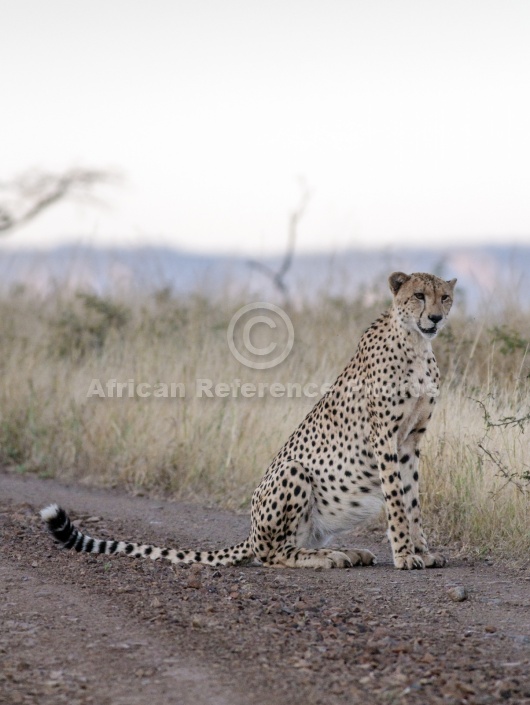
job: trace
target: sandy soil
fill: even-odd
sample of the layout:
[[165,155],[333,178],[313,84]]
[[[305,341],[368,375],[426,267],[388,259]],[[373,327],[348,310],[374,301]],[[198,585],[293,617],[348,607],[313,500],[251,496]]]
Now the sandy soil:
[[[131,705],[213,704],[254,705],[370,703],[530,703],[530,569],[460,559],[446,549],[451,564],[443,570],[395,572],[382,533],[374,530],[347,543],[372,549],[379,559],[377,567],[327,571],[276,570],[253,567],[215,569],[207,567],[174,567],[166,563],[84,555],[58,550],[45,531],[36,510],[53,500],[61,503],[92,536],[124,538],[192,548],[222,547],[246,537],[248,517],[189,505],[61,484],[55,481],[0,473],[0,703]],[[454,586],[464,586],[468,598],[455,603],[449,593]]]

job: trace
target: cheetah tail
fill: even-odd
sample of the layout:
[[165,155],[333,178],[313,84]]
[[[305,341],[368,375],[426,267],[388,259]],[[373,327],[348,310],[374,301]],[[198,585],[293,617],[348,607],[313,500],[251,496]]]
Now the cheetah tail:
[[248,539],[234,546],[220,550],[208,551],[183,550],[162,548],[151,545],[112,540],[100,540],[83,533],[73,525],[70,519],[64,510],[56,504],[52,504],[41,510],[40,514],[53,537],[65,549],[74,549],[78,552],[94,553],[108,555],[125,554],[135,558],[148,558],[155,560],[162,558],[176,564],[183,563],[201,563],[213,566],[227,566],[236,565],[249,560],[253,556]]

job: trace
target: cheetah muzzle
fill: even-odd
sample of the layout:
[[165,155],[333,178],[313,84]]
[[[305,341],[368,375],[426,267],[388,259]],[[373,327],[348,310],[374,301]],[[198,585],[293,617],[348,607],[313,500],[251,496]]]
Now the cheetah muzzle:
[[439,373],[430,342],[445,325],[452,304],[455,280],[445,281],[431,274],[395,272],[388,278],[393,300],[391,308],[380,316],[362,336],[355,355],[327,393],[320,399],[276,455],[252,497],[250,536],[239,544],[216,551],[179,550],[121,541],[95,539],[79,531],[61,508],[53,503],[40,512],[54,537],[63,547],[85,552],[110,555],[123,553],[135,557],[164,558],[174,563],[203,563],[215,566],[234,565],[253,559],[268,567],[345,568],[373,565],[376,559],[370,551],[359,549],[339,550],[324,548],[332,538],[375,515],[385,506],[394,565],[399,569],[440,568],[446,563],[443,557],[430,551],[422,526],[419,496],[419,445],[431,417],[439,390]]

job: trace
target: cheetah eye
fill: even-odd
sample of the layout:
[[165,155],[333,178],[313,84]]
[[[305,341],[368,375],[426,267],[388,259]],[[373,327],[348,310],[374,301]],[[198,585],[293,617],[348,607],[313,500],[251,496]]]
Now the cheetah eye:
[[425,297],[423,293],[419,293],[419,292],[414,294],[417,299],[421,301],[425,300]]
[[449,299],[450,298],[449,295],[445,295],[447,294],[443,295],[442,294],[441,301],[443,302],[447,302]]

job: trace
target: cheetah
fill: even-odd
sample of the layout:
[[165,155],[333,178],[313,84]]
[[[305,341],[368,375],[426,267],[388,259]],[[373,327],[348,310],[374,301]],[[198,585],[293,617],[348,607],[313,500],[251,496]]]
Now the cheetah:
[[439,370],[430,343],[446,323],[452,304],[456,279],[446,281],[431,274],[394,272],[388,279],[393,301],[391,308],[380,316],[361,337],[356,354],[329,390],[315,405],[274,458],[252,497],[250,534],[247,539],[229,548],[207,551],[171,549],[122,541],[94,539],[75,528],[62,508],[54,504],[43,509],[41,514],[53,536],[63,547],[98,554],[125,554],[135,557],[164,558],[174,563],[203,563],[215,566],[235,565],[254,560],[265,566],[323,569],[373,565],[376,557],[369,551],[361,549],[336,550],[325,547],[333,537],[379,512],[385,506],[394,567],[405,570],[444,567],[445,557],[430,551],[422,526],[419,498],[419,445],[433,411],[439,388]]

